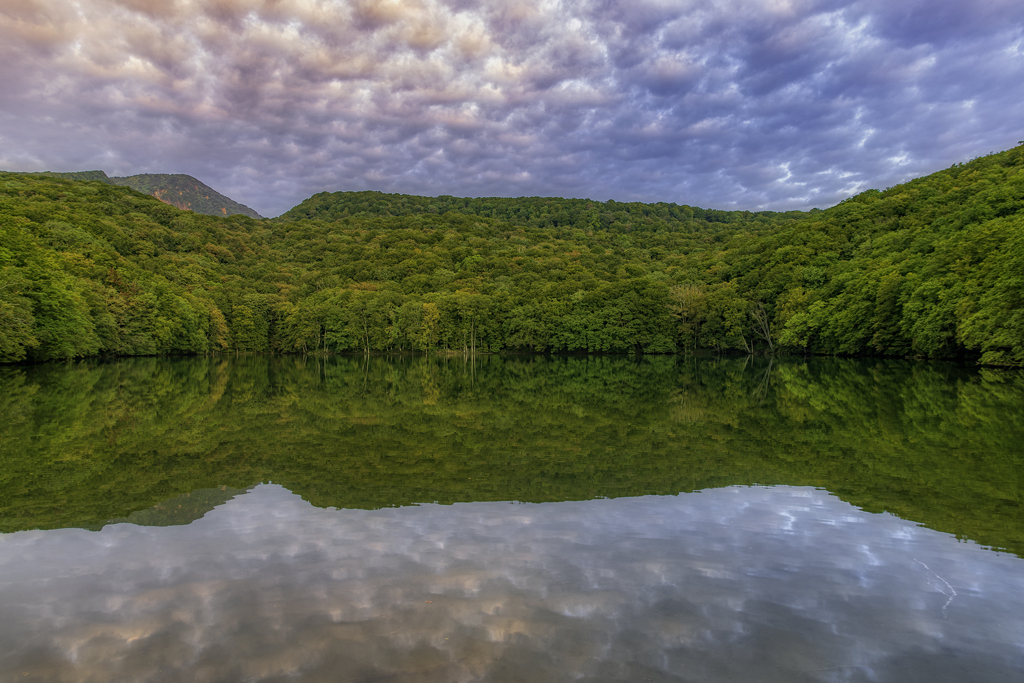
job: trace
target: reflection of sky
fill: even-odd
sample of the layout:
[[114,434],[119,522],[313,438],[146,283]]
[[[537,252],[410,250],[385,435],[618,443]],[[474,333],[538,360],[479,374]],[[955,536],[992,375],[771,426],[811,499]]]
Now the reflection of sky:
[[709,681],[1019,681],[1024,673],[1024,562],[886,515],[865,514],[822,491],[803,488],[732,488],[674,496],[525,505],[478,503],[365,511],[316,509],[278,486],[260,486],[187,526],[159,528],[114,525],[97,532],[70,530],[17,532],[0,538],[0,680],[134,681],[449,681],[684,680]]

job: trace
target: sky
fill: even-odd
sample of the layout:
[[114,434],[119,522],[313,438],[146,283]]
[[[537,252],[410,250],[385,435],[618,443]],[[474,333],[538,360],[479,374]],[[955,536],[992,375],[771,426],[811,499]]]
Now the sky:
[[266,216],[276,216],[316,192],[365,189],[436,196],[560,196],[623,201],[667,201],[710,208],[787,210],[829,206],[864,189],[888,187],[1017,144],[1024,136],[1024,3],[1016,0],[135,0],[1,0],[0,5],[0,170],[105,170],[108,174],[187,173]]

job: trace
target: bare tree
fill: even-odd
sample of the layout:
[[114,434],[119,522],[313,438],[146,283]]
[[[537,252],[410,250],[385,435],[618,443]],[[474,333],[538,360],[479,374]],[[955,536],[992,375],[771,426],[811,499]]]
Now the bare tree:
[[757,302],[751,306],[749,313],[753,321],[753,330],[756,335],[767,342],[770,353],[775,353],[773,337],[774,333],[772,322],[769,314],[762,302]]

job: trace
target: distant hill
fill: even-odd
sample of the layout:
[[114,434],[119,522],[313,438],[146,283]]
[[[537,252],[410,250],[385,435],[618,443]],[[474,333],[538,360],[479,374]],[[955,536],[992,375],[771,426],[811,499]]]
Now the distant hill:
[[192,211],[199,214],[225,216],[240,214],[255,218],[263,218],[257,212],[219,193],[193,177],[182,174],[140,174],[132,176],[108,178],[112,184],[126,186],[155,197],[161,201],[181,209]]
[[792,211],[787,213],[714,210],[662,202],[654,203],[600,201],[551,197],[531,197],[503,198],[498,197],[464,198],[449,196],[428,197],[370,191],[319,192],[281,215],[278,220],[312,220],[335,221],[354,218],[399,217],[426,215],[442,215],[451,211],[466,215],[480,216],[537,228],[570,227],[582,229],[624,228],[639,221],[673,229],[693,226],[695,221],[706,227],[711,224],[759,225],[803,217],[803,212]]
[[126,186],[154,197],[167,204],[199,214],[217,216],[229,216],[239,214],[258,219],[262,217],[255,211],[217,192],[192,176],[181,174],[142,174],[124,177],[109,177],[101,170],[73,172],[41,172],[36,175],[79,181],[95,181],[113,185]]

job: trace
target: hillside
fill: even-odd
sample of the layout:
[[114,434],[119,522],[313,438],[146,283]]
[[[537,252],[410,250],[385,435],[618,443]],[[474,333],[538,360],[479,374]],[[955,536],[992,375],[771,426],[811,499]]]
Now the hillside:
[[1024,365],[1024,147],[1016,147],[882,191],[870,190],[823,211],[781,213],[707,210],[680,205],[601,202],[544,198],[498,199],[427,198],[364,192],[316,195],[278,219],[257,222],[244,216],[214,217],[180,211],[126,187],[36,175],[0,174],[0,358],[7,361],[107,355],[265,351],[289,352],[486,351],[675,353],[696,350],[961,358],[1002,365]]
[[101,170],[74,172],[56,172],[46,171],[31,175],[79,181],[94,181],[103,183],[130,187],[140,192],[153,196],[167,204],[203,215],[226,216],[240,214],[255,218],[262,218],[257,212],[224,196],[193,177],[181,174],[145,174],[123,177],[109,177]]
[[217,192],[200,181],[190,176],[181,174],[141,174],[125,177],[111,177],[110,182],[116,185],[128,186],[145,194],[149,194],[166,203],[181,209],[205,215],[226,216],[240,214],[254,218],[262,218],[257,212]]
[[666,230],[693,229],[695,225],[706,230],[717,224],[763,225],[803,217],[803,212],[776,212],[722,211],[661,202],[651,204],[542,197],[488,198],[425,197],[369,191],[318,193],[281,215],[278,220],[288,221],[301,219],[335,221],[352,218],[402,217],[420,215],[441,215],[449,212],[496,219],[516,225],[540,228],[574,228],[582,230]]

